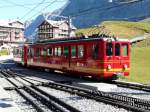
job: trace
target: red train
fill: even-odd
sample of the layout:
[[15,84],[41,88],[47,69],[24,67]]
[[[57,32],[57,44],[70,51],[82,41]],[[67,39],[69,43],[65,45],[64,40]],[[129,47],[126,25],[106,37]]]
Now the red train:
[[102,36],[97,36],[93,37],[94,36],[87,38],[66,39],[56,40],[52,40],[45,42],[37,42],[39,43],[25,45],[21,47],[14,48],[14,61],[28,67],[30,66],[39,67],[52,70],[59,70],[59,71],[71,73],[76,75],[85,76],[90,76],[95,78],[112,79],[117,79],[119,75],[120,76],[127,76],[129,75],[130,65],[129,61],[130,57],[130,43],[128,40],[122,39],[110,38]]

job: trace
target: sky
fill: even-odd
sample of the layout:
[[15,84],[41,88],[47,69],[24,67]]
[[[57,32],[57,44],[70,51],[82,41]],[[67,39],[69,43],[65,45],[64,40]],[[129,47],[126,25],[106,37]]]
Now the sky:
[[63,6],[68,1],[66,0],[0,0],[0,20],[11,20],[18,19],[22,22],[23,22],[27,20],[35,19],[36,17],[42,13],[48,12],[52,12],[57,9]]

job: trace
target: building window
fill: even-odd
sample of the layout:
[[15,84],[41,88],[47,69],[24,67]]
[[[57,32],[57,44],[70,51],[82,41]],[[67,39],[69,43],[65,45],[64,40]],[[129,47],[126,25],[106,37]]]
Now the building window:
[[53,34],[51,32],[49,35],[49,38],[52,38],[53,36]]
[[53,32],[53,29],[49,29],[50,32]]

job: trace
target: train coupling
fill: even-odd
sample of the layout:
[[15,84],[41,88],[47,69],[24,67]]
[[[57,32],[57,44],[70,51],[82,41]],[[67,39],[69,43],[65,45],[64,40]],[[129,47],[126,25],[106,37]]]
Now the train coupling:
[[113,75],[118,79],[119,78],[124,78],[125,76],[123,72],[118,72]]

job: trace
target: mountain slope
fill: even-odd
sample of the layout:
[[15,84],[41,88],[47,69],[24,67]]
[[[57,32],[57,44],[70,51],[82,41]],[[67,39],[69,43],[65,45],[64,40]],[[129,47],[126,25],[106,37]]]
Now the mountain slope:
[[[61,13],[61,15],[67,16],[71,15],[76,18],[73,18],[73,23],[74,23],[76,27],[80,28],[87,27],[97,24],[103,21],[110,20],[123,20],[121,19],[128,20],[132,20],[137,21],[145,18],[150,16],[150,11],[149,13],[150,7],[150,0],[111,0],[69,0],[68,3],[68,4]],[[125,1],[127,2],[122,2]]]
[[85,35],[90,35],[95,34],[101,32],[111,35],[118,36],[116,37],[123,38],[131,38],[146,34],[146,33],[150,33],[150,22],[138,22],[122,21],[106,21],[102,22],[99,26],[101,27],[94,27],[79,29],[76,31],[76,34],[80,34],[83,33]]

